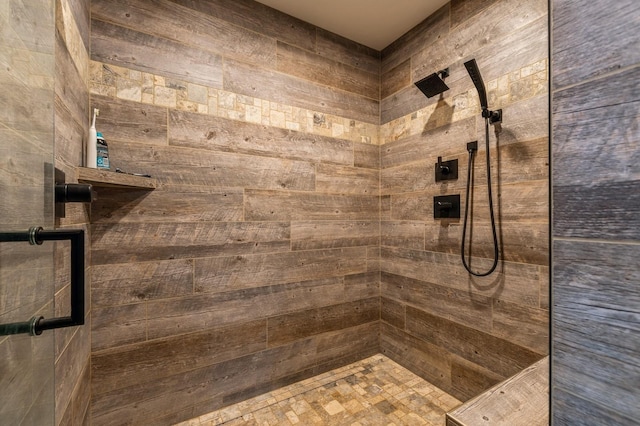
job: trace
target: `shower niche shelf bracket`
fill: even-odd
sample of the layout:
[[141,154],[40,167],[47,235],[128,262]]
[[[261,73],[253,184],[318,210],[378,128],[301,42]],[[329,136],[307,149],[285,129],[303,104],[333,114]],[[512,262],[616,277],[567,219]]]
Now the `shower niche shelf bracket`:
[[97,188],[116,188],[129,189],[146,190],[153,191],[157,186],[156,179],[148,177],[132,175],[130,174],[90,168],[80,167],[77,170],[77,182],[88,183]]

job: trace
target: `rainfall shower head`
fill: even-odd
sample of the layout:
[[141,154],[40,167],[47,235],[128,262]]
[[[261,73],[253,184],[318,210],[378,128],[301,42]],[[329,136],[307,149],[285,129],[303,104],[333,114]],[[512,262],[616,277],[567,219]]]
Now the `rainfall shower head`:
[[464,63],[464,64],[478,92],[481,106],[483,110],[487,110],[488,106],[487,97],[485,88],[480,72],[475,59],[472,59]]
[[448,67],[447,69],[439,71],[428,76],[422,79],[414,84],[429,98],[434,96],[440,94],[449,89],[449,87],[444,83],[443,79],[449,76],[449,72]]

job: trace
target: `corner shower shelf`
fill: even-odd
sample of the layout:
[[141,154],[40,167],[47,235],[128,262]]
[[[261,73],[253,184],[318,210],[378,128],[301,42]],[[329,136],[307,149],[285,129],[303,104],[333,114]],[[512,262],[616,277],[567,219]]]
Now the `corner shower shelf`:
[[96,187],[126,188],[133,189],[154,190],[157,185],[156,180],[152,178],[132,175],[124,173],[119,173],[98,169],[79,167],[77,170],[77,178],[78,182],[91,184]]

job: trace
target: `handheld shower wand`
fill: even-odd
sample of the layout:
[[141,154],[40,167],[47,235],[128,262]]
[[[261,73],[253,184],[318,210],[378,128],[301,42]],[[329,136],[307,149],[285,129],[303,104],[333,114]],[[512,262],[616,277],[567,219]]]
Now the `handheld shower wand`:
[[488,110],[488,102],[484,83],[475,59],[472,59],[464,63],[469,75],[475,86],[478,92],[482,109],[482,117],[490,119],[491,125],[502,121],[502,110],[492,111]]
[[469,207],[469,200],[471,173],[473,162],[473,157],[477,149],[477,142],[468,143],[467,147],[469,154],[465,210],[461,247],[461,257],[463,265],[468,272],[472,275],[480,277],[487,276],[494,272],[497,266],[499,259],[499,250],[493,204],[491,174],[490,149],[489,142],[489,124],[501,123],[502,119],[502,110],[492,111],[488,109],[487,97],[485,87],[475,59],[472,59],[464,64],[478,92],[481,108],[482,106],[482,116],[485,120],[485,139],[487,166],[487,181],[489,208],[492,231],[494,254],[494,259],[491,268],[485,272],[473,272],[467,262],[465,256],[465,244]]

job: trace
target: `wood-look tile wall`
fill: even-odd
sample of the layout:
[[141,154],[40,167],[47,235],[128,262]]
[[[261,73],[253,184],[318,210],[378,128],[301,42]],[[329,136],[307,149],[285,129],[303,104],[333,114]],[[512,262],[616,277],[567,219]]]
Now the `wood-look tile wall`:
[[[90,0],[56,0],[55,5],[56,14],[55,85],[55,166],[65,173],[67,182],[75,182],[75,168],[84,164],[83,147],[87,137],[89,117],[89,86]],[[56,227],[82,229],[87,233],[87,272],[86,277],[85,326],[55,330],[55,419],[57,425],[83,425],[88,423],[90,418],[90,362],[91,310],[89,289],[89,206],[85,204],[71,203],[66,205],[65,218],[57,220]],[[70,261],[68,244],[57,244],[55,255],[56,287],[55,305],[56,317],[69,315],[70,286]]]
[[379,290],[379,148],[376,144],[379,118],[379,52],[368,49],[251,1],[134,0],[93,0],[91,10],[91,104],[101,109],[97,127],[107,138],[112,166],[130,172],[148,173],[159,181],[156,191],[101,190],[91,212],[92,232],[92,421],[94,425],[131,423],[164,424],[187,419],[378,352],[380,307]]
[[[547,354],[548,296],[548,171],[547,8],[544,0],[454,1],[379,53],[250,1],[138,0],[93,0],[91,8],[91,102],[102,111],[97,126],[108,140],[113,168],[152,174],[160,185],[154,192],[104,189],[92,206],[92,387],[92,420],[96,425],[129,422],[167,423],[182,420],[382,350],[397,361],[460,398],[467,399]],[[437,155],[460,160],[462,177],[466,175],[466,143],[483,135],[476,92],[461,63],[476,57],[488,88],[491,108],[503,108],[505,119],[493,157],[503,257],[499,273],[490,279],[470,280],[459,263],[460,222],[439,223],[432,219],[432,195],[464,191],[464,179],[441,185],[432,180]],[[491,250],[483,184],[477,185],[473,265],[481,268]],[[411,82],[445,66],[452,67],[444,99],[426,99]],[[486,173],[477,166],[476,181],[480,183]],[[481,148],[476,164],[482,164],[485,151]]]
[[[49,182],[53,150],[53,99],[55,64],[54,10],[49,1],[5,2],[0,6],[0,53],[2,65],[0,69],[0,178],[0,231],[24,231],[35,225],[50,227],[53,221],[52,194],[44,189]],[[35,338],[25,334],[0,336],[0,424],[34,424],[41,419],[51,419],[53,415],[53,361],[54,335],[50,332]],[[3,242],[0,246],[0,323],[7,324],[26,321],[33,316],[52,317],[54,310],[52,301],[54,273],[53,248],[51,243],[40,246],[31,246],[27,243]]]
[[640,375],[638,319],[640,315],[640,271],[638,260],[640,253],[640,209],[639,186],[640,134],[638,127],[640,116],[640,35],[637,30],[640,12],[637,2],[628,0],[613,3],[604,2],[553,1],[552,43],[553,137],[553,258],[552,415],[554,424],[623,425],[637,423],[640,416]]
[[[381,352],[464,401],[548,354],[548,225],[548,78],[547,1],[541,0],[452,1],[383,51],[381,67],[381,244]],[[485,278],[472,278],[462,267],[460,256],[462,220],[433,220],[433,196],[459,193],[464,205],[467,168],[466,142],[478,140],[480,148],[475,163],[475,182],[473,220],[473,269],[486,271],[493,255],[486,189],[486,159],[484,145],[484,123],[481,117],[477,92],[462,63],[475,57],[487,88],[490,109],[503,108],[502,132],[497,136],[491,127],[492,175],[501,254],[500,264],[495,274]],[[443,97],[426,98],[412,83],[447,66],[451,71]],[[459,160],[459,180],[435,183],[434,170],[437,157]]]

